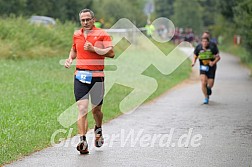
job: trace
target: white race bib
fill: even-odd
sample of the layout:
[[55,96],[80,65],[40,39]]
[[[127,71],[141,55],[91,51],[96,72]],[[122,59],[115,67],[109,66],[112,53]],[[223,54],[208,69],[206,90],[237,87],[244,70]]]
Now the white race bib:
[[200,65],[200,70],[208,72],[206,71],[209,71],[209,66]]

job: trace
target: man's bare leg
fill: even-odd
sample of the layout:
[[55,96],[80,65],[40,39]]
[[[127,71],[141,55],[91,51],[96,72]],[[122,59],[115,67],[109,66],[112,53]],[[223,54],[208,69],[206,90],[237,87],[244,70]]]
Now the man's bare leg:
[[88,145],[86,140],[86,136],[85,136],[87,132],[88,128],[87,113],[88,115],[88,104],[89,100],[88,99],[85,99],[77,101],[78,109],[79,111],[77,124],[78,128],[78,130],[80,137],[80,142],[77,146],[77,150],[80,151],[81,154],[87,154],[89,153],[88,149]]
[[93,116],[95,120],[96,125],[94,130],[95,136],[95,146],[97,147],[101,147],[103,145],[104,141],[103,137],[102,136],[102,130],[101,125],[102,127],[103,114],[101,110],[102,106],[103,105],[98,105],[100,106],[93,106],[92,112],[93,114]]
[[101,110],[102,106],[103,105],[98,105],[100,106],[93,106],[93,107],[92,111],[95,122],[97,127],[101,127],[102,126],[103,114]]
[[207,92],[207,87],[206,89],[207,83],[207,81],[208,79],[206,75],[202,75],[201,73],[200,77],[201,81],[201,88],[205,98],[207,98],[208,97]]
[[84,100],[79,100],[77,103],[79,112],[78,117],[77,126],[78,124],[78,133],[79,131],[80,136],[86,135],[88,127],[87,112],[88,114],[88,104],[89,100],[87,99],[82,99]]
[[209,78],[207,82],[207,86],[210,88],[212,88],[214,85],[214,80],[215,79]]

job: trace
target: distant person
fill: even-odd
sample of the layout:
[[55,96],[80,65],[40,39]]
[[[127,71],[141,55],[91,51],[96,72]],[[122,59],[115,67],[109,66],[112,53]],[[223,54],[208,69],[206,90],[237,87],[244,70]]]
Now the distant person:
[[211,32],[206,31],[204,33],[203,31],[202,37],[206,37],[209,38],[210,42],[210,45],[216,45],[213,47],[217,47],[217,39],[212,39],[210,33]]
[[167,27],[166,26],[162,24],[162,25],[159,26],[157,30],[158,34],[160,37],[160,38],[165,40],[166,38],[167,40],[168,32]]
[[102,28],[102,24],[98,21],[97,20],[94,24],[95,27],[98,28]]
[[178,45],[180,42],[179,38],[180,40],[180,34],[178,26],[177,28],[176,26],[174,35],[172,39],[174,44]]
[[189,28],[186,28],[185,31],[184,37],[184,41],[190,42],[189,41],[189,35],[190,31],[189,33]]
[[82,154],[88,154],[88,144],[86,139],[86,135],[88,128],[87,115],[88,111],[89,97],[90,95],[92,106],[92,113],[96,124],[94,129],[95,139],[95,146],[100,148],[103,144],[104,140],[102,134],[102,126],[103,114],[101,110],[102,108],[104,92],[104,58],[107,57],[114,58],[114,53],[113,48],[110,36],[103,30],[94,26],[95,18],[94,13],[89,9],[84,9],[80,11],[79,16],[82,28],[74,33],[73,38],[73,44],[68,58],[65,62],[65,67],[69,69],[74,59],[76,59],[76,67],[74,81],[74,90],[75,98],[79,111],[77,124],[80,137],[80,142],[77,146],[77,150]]
[[217,38],[213,37],[215,38],[211,38],[210,41],[211,42],[216,44],[217,46],[218,42]]
[[94,24],[96,28],[103,28],[104,21],[103,20],[103,19],[98,20],[100,21],[95,21],[95,23]]
[[223,37],[224,36],[220,35],[218,37],[218,44],[221,45],[222,45],[223,41]]
[[155,30],[155,28],[153,24],[149,21],[148,22],[145,27],[146,31],[146,35],[149,37],[151,37]]
[[214,84],[215,75],[217,66],[217,63],[220,59],[218,48],[214,44],[210,44],[210,39],[207,37],[203,35],[203,36],[201,39],[201,44],[197,45],[194,51],[194,56],[192,62],[192,66],[194,66],[196,62],[196,61],[199,57],[200,67],[200,75],[201,85],[202,91],[204,95],[204,99],[203,103],[206,104],[210,103],[209,102],[209,97],[212,93],[212,89]]
[[193,43],[195,39],[194,34],[192,28],[189,28],[189,42],[192,43]]

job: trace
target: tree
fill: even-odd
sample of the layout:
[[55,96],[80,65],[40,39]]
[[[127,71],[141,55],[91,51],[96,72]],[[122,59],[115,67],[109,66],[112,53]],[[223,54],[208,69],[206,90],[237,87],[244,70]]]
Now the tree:
[[7,16],[11,14],[20,15],[22,15],[24,10],[25,9],[27,4],[27,0],[0,0],[0,15],[4,15]]
[[227,24],[231,25],[227,28],[222,30],[226,31],[224,32],[232,30],[232,35],[238,34],[242,36],[242,42],[250,53],[252,53],[252,30],[251,32],[252,26],[252,1],[250,0],[221,0],[223,1],[219,1],[219,4],[220,12],[225,19],[226,24]]
[[228,21],[232,22],[234,17],[234,13],[233,9],[237,4],[240,0],[220,0],[222,1],[218,1],[218,5],[220,12]]
[[218,1],[220,0],[198,0],[199,3],[202,7],[203,15],[202,19],[203,17],[203,23],[204,27],[207,27],[215,24],[216,18],[220,14],[218,6]]
[[236,22],[239,32],[242,36],[244,40],[243,40],[246,47],[252,53],[252,17],[252,1],[250,0],[241,0],[233,9],[234,13],[233,14],[235,23]]
[[173,6],[174,0],[155,0],[155,4],[156,16],[159,17],[165,17],[169,19],[171,18],[174,13]]
[[196,32],[198,33],[202,31],[203,27],[203,22],[202,18],[203,14],[202,12],[202,8],[198,2],[194,0],[192,1],[176,0],[173,5],[174,5],[174,14],[172,18],[172,20],[174,23],[176,27],[191,28]]
[[5,0],[0,0],[0,15],[3,15],[8,16],[11,14],[13,14],[17,16],[21,15],[30,17],[32,15],[42,15],[49,16],[55,18],[56,18],[62,21],[69,20],[73,20],[77,21],[79,20],[78,15],[79,11],[84,8],[91,8],[93,0],[70,0],[72,1],[64,0],[43,0],[45,1],[37,0],[8,0],[8,2]]
[[48,0],[41,1],[39,0],[27,0],[27,2],[25,10],[24,9],[23,13],[28,16],[33,15],[43,15],[53,17],[52,15],[49,15],[49,11],[52,10],[52,2]]
[[93,1],[94,0],[84,0],[86,1],[78,0],[70,0],[72,1],[66,0],[65,6],[66,10],[66,16],[68,20],[77,21],[79,22],[79,15],[78,15],[80,11],[81,10],[85,8],[89,8],[92,9]]
[[121,18],[126,18],[130,20],[135,24],[138,26],[142,26],[146,24],[146,16],[145,16],[143,11],[144,1],[140,0],[133,1],[123,0],[95,0],[97,1],[93,5],[94,10],[98,19],[102,18],[105,22],[105,27],[110,27]]

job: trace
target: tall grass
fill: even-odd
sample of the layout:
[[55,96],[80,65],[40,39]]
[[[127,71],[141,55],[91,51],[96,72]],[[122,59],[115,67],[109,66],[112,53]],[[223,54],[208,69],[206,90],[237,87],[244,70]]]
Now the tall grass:
[[12,59],[23,58],[46,57],[54,56],[55,54],[66,53],[70,46],[72,41],[70,37],[71,37],[75,29],[76,25],[70,22],[67,22],[63,24],[59,22],[54,26],[50,27],[43,26],[39,25],[30,24],[27,18],[19,17],[17,18],[0,18],[0,52],[1,50],[0,58],[7,58]]

